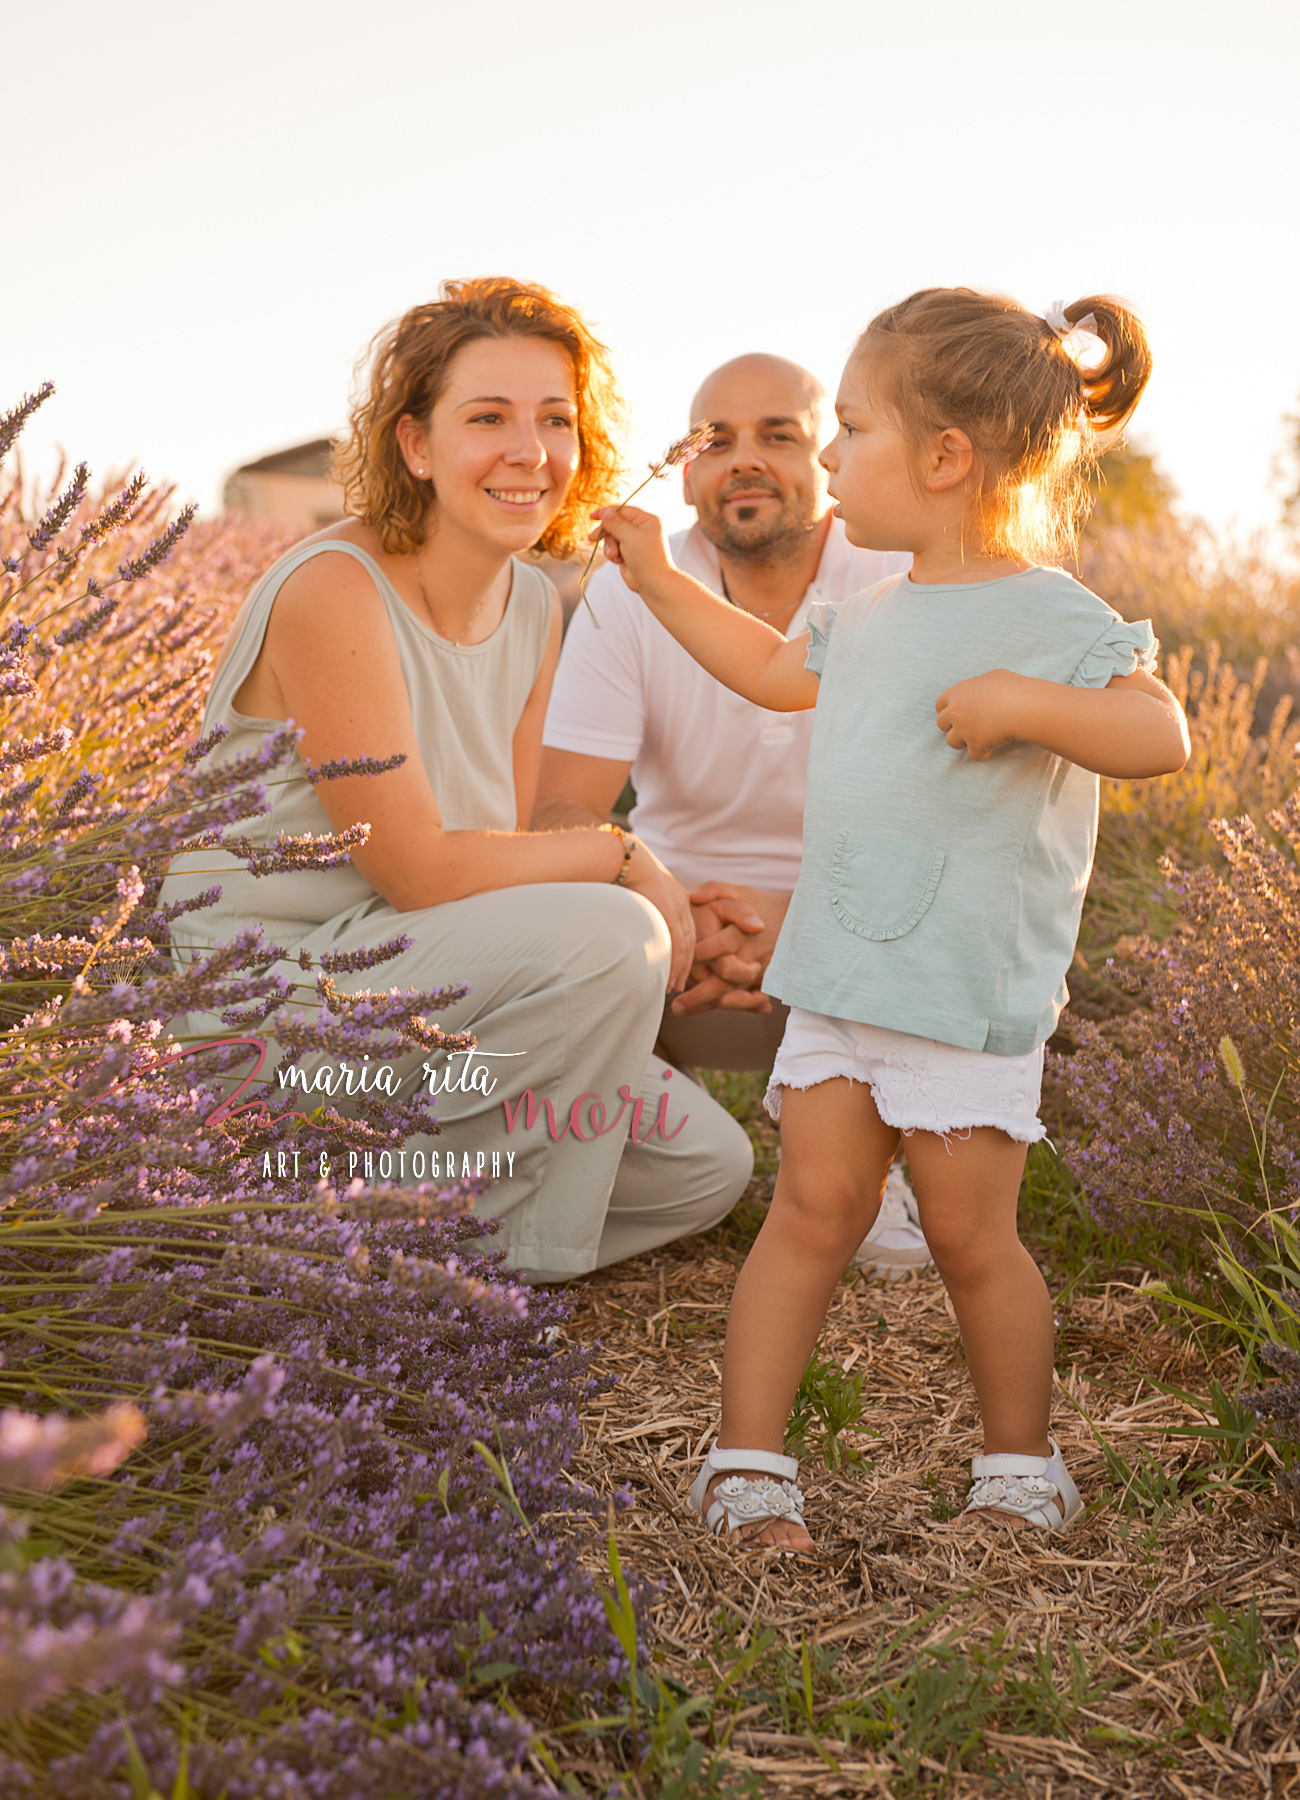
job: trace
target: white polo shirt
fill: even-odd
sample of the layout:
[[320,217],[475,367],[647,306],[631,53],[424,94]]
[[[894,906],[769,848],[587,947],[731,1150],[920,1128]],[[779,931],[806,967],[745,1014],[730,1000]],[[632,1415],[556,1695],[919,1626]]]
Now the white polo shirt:
[[[731,692],[697,664],[625,584],[617,566],[599,570],[587,589],[600,629],[580,603],[568,628],[544,727],[544,745],[630,764],[638,801],[629,819],[634,830],[687,888],[718,879],[773,892],[791,892],[799,872],[807,760],[814,712],[782,713],[759,707]],[[802,634],[811,602],[840,602],[910,565],[910,555],[857,549],[848,543],[840,521],[832,519],[816,574],[788,627],[787,638]],[[696,525],[670,539],[676,565],[719,595],[723,582],[716,550]]]

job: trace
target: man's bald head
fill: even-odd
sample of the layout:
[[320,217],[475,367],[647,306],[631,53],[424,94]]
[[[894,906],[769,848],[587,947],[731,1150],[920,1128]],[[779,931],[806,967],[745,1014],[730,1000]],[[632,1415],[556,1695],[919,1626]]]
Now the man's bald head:
[[811,416],[815,420],[814,435],[819,435],[828,397],[821,383],[807,370],[791,360],[769,353],[746,353],[724,363],[704,378],[691,403],[690,418],[692,424],[734,411],[780,414],[784,410]]
[[691,402],[691,424],[708,423],[714,427],[714,444],[684,469],[684,497],[696,508],[700,529],[723,555],[757,564],[780,564],[803,555],[829,510],[824,473],[817,462],[826,393],[814,376],[790,360],[767,353],[751,353],[732,359],[707,376]]

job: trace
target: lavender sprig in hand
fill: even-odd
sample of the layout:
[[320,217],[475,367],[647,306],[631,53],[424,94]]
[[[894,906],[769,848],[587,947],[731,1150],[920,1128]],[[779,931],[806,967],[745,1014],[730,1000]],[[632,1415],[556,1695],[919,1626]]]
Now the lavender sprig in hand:
[[[650,473],[616,510],[622,510],[651,480],[662,477],[672,468],[687,464],[709,447],[715,435],[712,423],[700,423],[692,426],[688,433],[673,442],[659,462],[650,465]],[[599,625],[586,593],[586,586],[604,532],[593,546],[579,582],[579,593],[599,630]]]

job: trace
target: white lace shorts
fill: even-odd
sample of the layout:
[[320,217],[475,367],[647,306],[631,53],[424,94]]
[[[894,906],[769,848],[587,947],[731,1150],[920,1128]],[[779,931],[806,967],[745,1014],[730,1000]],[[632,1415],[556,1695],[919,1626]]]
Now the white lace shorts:
[[774,1120],[779,1120],[784,1087],[804,1089],[840,1076],[869,1085],[882,1120],[904,1133],[921,1130],[943,1135],[962,1134],[975,1127],[995,1127],[1018,1141],[1033,1143],[1047,1135],[1037,1115],[1044,1060],[1043,1046],[1022,1056],[1005,1056],[960,1048],[883,1027],[835,1018],[792,1007],[765,1094],[765,1107]]

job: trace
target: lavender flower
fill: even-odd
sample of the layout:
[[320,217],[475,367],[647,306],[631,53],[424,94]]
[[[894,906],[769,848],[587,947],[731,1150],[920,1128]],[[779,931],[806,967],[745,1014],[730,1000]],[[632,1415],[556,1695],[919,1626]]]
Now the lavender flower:
[[114,500],[106,504],[90,519],[83,524],[79,540],[83,546],[96,545],[105,541],[129,523],[147,489],[147,479],[143,471],[139,471],[129,481]]
[[32,394],[28,395],[15,407],[0,417],[0,460],[7,455],[30,417],[55,391],[53,382],[47,380]]
[[369,822],[360,822],[337,833],[292,835],[280,831],[266,846],[245,838],[220,838],[222,848],[240,856],[251,874],[257,877],[309,869],[327,869],[342,866],[350,861],[352,850],[365,844],[369,839],[370,827]]
[[[664,476],[671,468],[687,464],[709,447],[715,435],[713,424],[702,422],[691,427],[687,434],[672,442],[660,461],[649,465],[650,473],[616,510],[627,504],[652,480]],[[579,591],[595,624],[599,627],[586,593],[586,585],[601,541],[599,536],[591,551],[579,582]]]
[[185,753],[183,760],[187,766],[193,766],[208,756],[229,734],[229,727],[218,723],[212,731],[201,738]]
[[320,968],[330,975],[363,971],[379,965],[400,955],[413,946],[414,940],[408,935],[403,933],[393,939],[387,940],[374,948],[347,952],[324,952],[320,958]]
[[54,501],[43,516],[28,532],[29,545],[33,551],[42,552],[65,528],[68,522],[84,501],[88,482],[88,465],[84,462],[77,465],[72,478],[64,492]]
[[24,698],[36,692],[32,682],[28,651],[32,636],[30,628],[23,622],[12,626],[0,636],[0,697],[11,700]]
[[307,778],[313,785],[350,776],[375,776],[394,770],[404,765],[407,759],[405,754],[397,754],[387,758],[381,759],[365,756],[329,760],[317,766],[307,766],[305,770]]
[[84,769],[74,779],[55,806],[55,817],[66,818],[74,812],[80,805],[106,778],[101,774]]
[[[84,642],[103,628],[119,609],[121,602],[118,598],[109,597],[101,601],[100,605],[56,633],[53,641],[61,647],[70,647]],[[88,593],[96,591],[94,582],[88,584]]]
[[57,726],[33,738],[0,741],[0,773],[68,751],[74,741],[72,731],[67,726]]
[[[159,1615],[145,1598],[126,1600],[105,1589],[80,1594],[79,1599],[117,1601],[116,1616],[99,1621],[88,1608],[60,1630],[41,1621],[23,1629],[25,1608],[17,1606],[22,1587],[10,1577],[0,1576],[0,1717],[27,1713],[66,1691],[94,1692],[127,1681],[144,1679],[157,1688],[180,1677],[182,1667],[167,1654],[177,1635],[177,1624]],[[30,1587],[47,1565],[38,1563],[27,1580]]]
[[[181,966],[154,952],[174,922],[220,895],[159,909],[157,891],[170,856],[205,842],[301,868],[347,855],[360,834],[260,845],[226,833],[266,810],[270,774],[298,751],[299,731],[286,723],[250,755],[212,759],[213,739],[187,752],[214,652],[237,596],[279,549],[259,527],[197,525],[175,548],[166,589],[156,575],[161,503],[138,487],[115,501],[84,500],[68,521],[89,584],[133,583],[87,653],[71,627],[61,657],[36,654],[30,629],[68,571],[40,570],[9,598],[25,615],[0,641],[0,693],[11,711],[0,770],[71,750],[83,720],[94,720],[96,754],[47,795],[37,773],[15,775],[1,799],[0,1094],[6,1331],[0,1400],[52,1466],[90,1425],[50,1419],[138,1405],[149,1435],[118,1468],[86,1466],[74,1485],[24,1494],[24,1518],[0,1517],[0,1547],[23,1545],[0,1576],[0,1683],[7,1705],[27,1708],[22,1732],[0,1732],[0,1789],[111,1797],[141,1784],[176,1792],[185,1756],[190,1790],[241,1800],[378,1800],[392,1794],[523,1800],[543,1791],[524,1768],[529,1728],[464,1691],[467,1668],[507,1661],[533,1686],[588,1691],[621,1674],[620,1656],[581,1554],[605,1504],[569,1478],[582,1400],[594,1387],[585,1351],[546,1348],[566,1301],[512,1284],[474,1207],[485,1180],[376,1187],[396,1146],[437,1132],[428,1096],[366,1098],[281,1121],[227,1103],[252,1062],[249,1046],[170,1039],[164,1026],[184,1015],[262,1019],[282,1054],[361,1057],[397,1048],[470,1045],[431,1023],[464,989],[350,991],[350,983],[406,946],[403,939],[326,959],[304,1005],[285,951],[252,928]],[[0,559],[25,568],[28,527],[14,496],[0,503]],[[502,1532],[498,1483],[474,1445],[490,1445],[531,1528]],[[321,1186],[319,1169],[345,1170],[352,1156],[368,1179]],[[63,1558],[40,1554],[46,1538],[70,1546]]]
[[143,551],[119,564],[118,573],[120,580],[134,583],[161,565],[171,554],[176,545],[189,529],[197,513],[197,506],[189,503],[166,529],[146,545]]
[[119,1402],[95,1417],[74,1421],[58,1415],[39,1416],[8,1407],[0,1412],[0,1489],[46,1489],[83,1474],[107,1475],[144,1441],[147,1427],[137,1407]]

